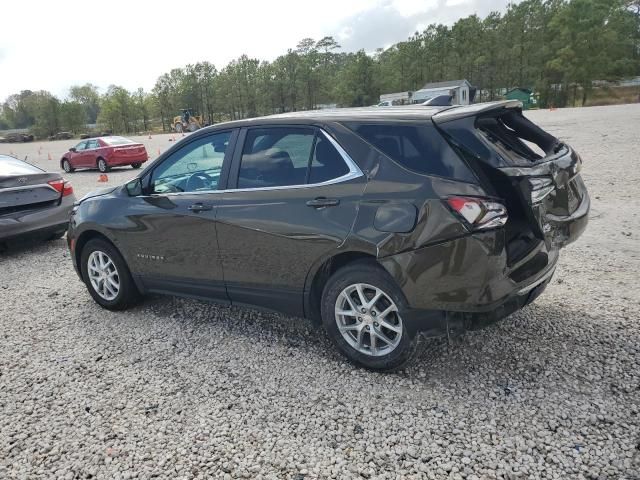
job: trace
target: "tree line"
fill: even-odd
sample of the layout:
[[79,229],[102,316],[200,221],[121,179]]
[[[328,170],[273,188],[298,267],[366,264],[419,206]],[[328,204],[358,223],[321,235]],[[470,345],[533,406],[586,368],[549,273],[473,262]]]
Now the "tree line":
[[481,101],[498,99],[505,88],[530,87],[538,94],[541,106],[584,105],[594,87],[594,81],[611,80],[640,75],[640,0],[526,0],[517,4],[509,4],[504,13],[494,12],[483,19],[474,14],[460,19],[452,26],[433,24],[405,40],[374,52],[343,52],[338,42],[330,36],[317,40],[306,38],[271,62],[243,55],[220,69],[205,61],[172,70],[160,76],[150,93],[140,89],[132,92],[114,84],[101,94],[95,85],[72,86],[67,99],[60,100],[46,91],[23,91],[6,99],[0,110],[0,128],[30,128],[38,136],[46,136],[61,130],[81,132],[87,123],[97,123],[102,129],[120,133],[145,131],[161,125],[163,130],[171,129],[171,120],[185,107],[201,115],[207,123],[327,106],[362,106],[376,104],[381,93],[417,90],[429,82],[466,78],[479,89]]

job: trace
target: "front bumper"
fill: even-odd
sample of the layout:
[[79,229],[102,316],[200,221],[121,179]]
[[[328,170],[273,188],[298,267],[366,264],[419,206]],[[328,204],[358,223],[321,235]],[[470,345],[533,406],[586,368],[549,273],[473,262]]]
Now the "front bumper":
[[62,198],[59,205],[52,206],[44,208],[22,211],[2,216],[0,216],[0,240],[7,240],[25,235],[50,232],[54,233],[62,230],[66,230],[75,198],[72,194]]

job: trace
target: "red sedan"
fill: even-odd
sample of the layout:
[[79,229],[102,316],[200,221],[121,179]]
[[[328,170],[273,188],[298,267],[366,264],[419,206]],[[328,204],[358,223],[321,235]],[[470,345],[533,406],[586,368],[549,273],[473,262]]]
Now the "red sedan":
[[61,168],[67,173],[71,173],[77,168],[97,168],[101,172],[107,172],[111,167],[131,165],[135,169],[139,168],[144,162],[148,160],[148,155],[144,145],[123,137],[117,136],[109,136],[84,140],[64,154],[60,161]]

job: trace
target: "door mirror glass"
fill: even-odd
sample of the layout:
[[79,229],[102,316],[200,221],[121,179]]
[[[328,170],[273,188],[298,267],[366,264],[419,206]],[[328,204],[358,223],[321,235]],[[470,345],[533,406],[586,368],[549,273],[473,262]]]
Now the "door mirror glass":
[[73,147],[69,148],[69,151],[72,152],[76,152],[76,147]]
[[133,197],[142,195],[142,182],[140,178],[136,178],[126,184],[126,187],[128,195]]

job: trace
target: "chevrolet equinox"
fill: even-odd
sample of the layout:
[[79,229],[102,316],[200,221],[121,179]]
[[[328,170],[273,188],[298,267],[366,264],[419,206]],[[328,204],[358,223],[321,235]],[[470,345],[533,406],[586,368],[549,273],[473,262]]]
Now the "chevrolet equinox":
[[131,306],[143,293],[164,293],[269,309],[321,322],[335,346],[355,364],[378,370],[394,370],[413,359],[420,335],[442,335],[498,320],[533,301],[547,286],[557,265],[559,249],[576,239],[586,227],[590,201],[580,174],[582,158],[569,146],[524,118],[519,101],[505,101],[467,106],[370,108],[290,113],[218,124],[191,134],[162,155],[126,185],[92,192],[74,205],[67,238],[74,266],[94,300],[104,308],[118,310]]

